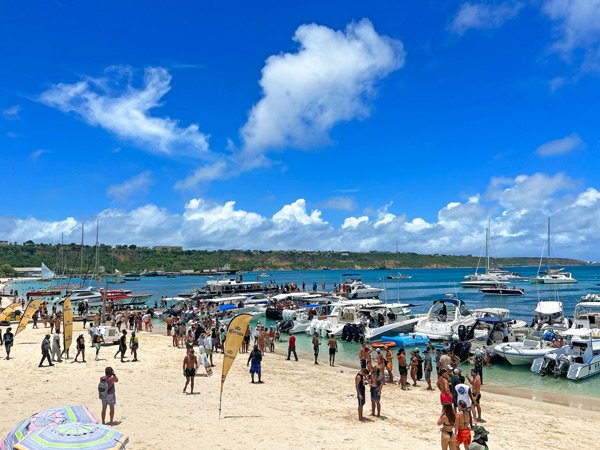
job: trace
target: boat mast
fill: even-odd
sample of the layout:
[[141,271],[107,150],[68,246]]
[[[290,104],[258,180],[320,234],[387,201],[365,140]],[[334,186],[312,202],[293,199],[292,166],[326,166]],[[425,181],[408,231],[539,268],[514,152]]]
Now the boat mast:
[[486,273],[489,273],[490,269],[489,245],[490,235],[491,217],[488,217],[488,226],[486,230],[486,246],[485,244],[486,252]]
[[550,240],[551,234],[550,217],[548,217],[547,226],[547,235],[548,255],[547,264],[548,274],[550,273],[550,269],[551,249],[551,242]]
[[84,249],[84,223],[82,222],[81,242],[80,247],[80,288],[83,288],[84,278],[83,269]]

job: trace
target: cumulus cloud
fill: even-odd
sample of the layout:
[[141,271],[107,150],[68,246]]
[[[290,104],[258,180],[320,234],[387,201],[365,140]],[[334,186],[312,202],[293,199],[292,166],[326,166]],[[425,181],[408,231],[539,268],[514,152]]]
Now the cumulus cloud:
[[[221,249],[247,249],[354,250],[358,251],[381,250],[393,251],[397,242],[399,250],[422,253],[479,254],[484,243],[484,229],[491,216],[494,256],[538,256],[543,246],[546,232],[546,217],[552,216],[554,255],[600,260],[595,243],[600,232],[600,190],[591,186],[582,187],[564,174],[546,174],[538,173],[491,180],[485,194],[474,193],[463,200],[448,201],[430,221],[421,217],[407,218],[405,213],[390,213],[391,205],[385,205],[370,216],[348,217],[337,226],[324,219],[320,210],[311,208],[303,198],[284,205],[270,217],[259,213],[239,208],[233,200],[220,203],[200,198],[191,199],[179,213],[150,204],[132,210],[108,209],[99,213],[101,241],[109,244],[134,243],[140,245],[181,245],[187,248]],[[46,221],[34,218],[13,218],[0,216],[0,233],[6,240],[22,242],[26,240],[56,242],[62,232],[67,241],[78,242],[81,223],[71,217],[57,221]],[[94,223],[86,223],[86,229],[94,229]]]
[[2,110],[2,117],[6,119],[15,119],[19,118],[21,107],[18,105],[14,105],[9,107]]
[[540,156],[557,156],[567,154],[573,151],[584,147],[585,145],[581,138],[575,132],[565,137],[550,141],[539,146],[535,152]]
[[125,201],[129,200],[131,196],[138,194],[145,194],[150,186],[154,185],[154,180],[151,171],[145,171],[119,184],[110,186],[107,190],[107,195],[114,200],[119,201]]
[[138,88],[131,84],[132,70],[121,68],[108,70],[106,76],[101,78],[87,78],[73,84],[59,83],[42,93],[39,98],[42,103],[66,113],[74,113],[90,125],[99,127],[117,136],[118,138],[132,142],[141,149],[158,154],[167,155],[178,154],[197,157],[207,157],[209,153],[208,137],[199,131],[198,125],[194,124],[182,128],[177,120],[167,117],[156,117],[151,115],[151,110],[161,106],[161,100],[170,89],[171,76],[166,69],[158,67],[145,68],[142,86]]
[[247,122],[241,129],[243,162],[250,167],[268,163],[264,154],[268,149],[295,148],[306,148],[329,142],[329,131],[338,123],[366,117],[369,113],[369,100],[375,93],[376,82],[403,66],[405,53],[402,42],[377,34],[371,22],[365,19],[359,22],[347,24],[345,31],[336,31],[324,26],[313,24],[302,25],[296,30],[293,39],[299,46],[298,52],[270,56],[266,61],[260,82],[263,93],[262,99],[252,108]]
[[450,30],[455,33],[461,35],[470,29],[481,30],[497,29],[512,18],[516,17],[524,6],[522,2],[507,1],[497,4],[475,3],[465,3],[461,5],[450,26]]
[[559,53],[567,60],[576,60],[581,66],[584,71],[600,72],[600,0],[546,0],[543,6],[543,11],[555,24],[556,39],[553,44],[553,50]]

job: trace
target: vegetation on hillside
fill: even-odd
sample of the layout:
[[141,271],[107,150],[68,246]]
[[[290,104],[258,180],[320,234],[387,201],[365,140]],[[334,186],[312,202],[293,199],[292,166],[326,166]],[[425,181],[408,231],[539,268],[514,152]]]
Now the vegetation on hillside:
[[[477,266],[479,258],[469,255],[446,255],[442,254],[424,255],[415,253],[369,252],[297,251],[225,250],[208,251],[204,250],[161,250],[131,245],[118,245],[114,247],[106,245],[99,245],[99,265],[104,267],[106,272],[114,272],[115,268],[123,272],[138,272],[144,270],[163,270],[167,271],[194,270],[199,271],[219,268],[226,266],[242,270],[302,270],[327,268],[332,269],[349,269],[473,267]],[[12,267],[39,267],[42,262],[59,273],[79,273],[82,266],[84,274],[92,272],[95,265],[95,247],[83,246],[83,264],[81,264],[81,247],[77,244],[54,245],[50,244],[36,244],[29,241],[21,245],[15,244],[0,246],[0,272],[11,275]],[[540,258],[516,257],[491,259],[495,267],[538,265]],[[583,261],[568,259],[553,259],[553,264],[562,265],[583,265]]]

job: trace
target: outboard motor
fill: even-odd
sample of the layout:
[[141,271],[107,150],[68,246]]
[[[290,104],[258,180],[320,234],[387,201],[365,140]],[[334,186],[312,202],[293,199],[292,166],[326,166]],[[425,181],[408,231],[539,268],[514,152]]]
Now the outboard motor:
[[365,329],[363,325],[361,323],[360,325],[356,325],[356,334],[354,338],[355,343],[356,342],[360,342],[364,341],[365,333]]
[[466,327],[463,325],[459,325],[458,330],[458,336],[460,341],[464,341],[466,336]]
[[342,330],[342,340],[347,341],[349,341],[350,329],[351,324],[345,324]]

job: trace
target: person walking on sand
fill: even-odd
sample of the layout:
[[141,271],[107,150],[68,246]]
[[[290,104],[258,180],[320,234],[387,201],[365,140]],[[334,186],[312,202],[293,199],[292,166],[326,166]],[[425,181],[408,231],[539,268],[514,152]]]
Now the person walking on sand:
[[101,412],[102,424],[106,424],[106,413],[107,405],[109,408],[109,419],[110,417],[109,425],[114,425],[114,412],[116,401],[116,394],[115,383],[119,382],[118,378],[111,367],[106,367],[104,376],[100,378],[100,382],[98,386],[99,393],[99,397],[102,403],[102,410]]
[[96,350],[95,357],[95,361],[99,361],[99,352],[101,347],[101,343],[105,341],[101,335],[99,330],[96,330],[92,337],[92,341],[94,346]]
[[139,339],[136,332],[132,330],[130,341],[130,349],[133,356],[132,362],[136,362],[138,361],[137,352],[139,348]]
[[61,352],[60,341],[60,335],[57,333],[55,333],[52,338],[52,344],[51,348],[52,360],[56,362],[62,362]]
[[254,378],[255,373],[258,377],[258,383],[261,384],[263,383],[261,379],[261,370],[262,354],[258,346],[255,344],[253,349],[250,353],[247,363],[247,366],[250,366],[251,381],[253,384],[255,383]]
[[38,310],[37,308],[32,317],[33,323],[33,329],[38,329],[39,310],[39,308]]
[[474,418],[476,422],[485,422],[481,416],[481,408],[480,404],[481,396],[481,380],[476,368],[472,368],[470,372],[472,377],[471,379],[467,374],[467,378],[471,386],[472,395],[473,399],[473,406]]
[[194,348],[188,350],[186,355],[183,361],[183,373],[186,379],[186,382],[183,391],[185,394],[189,383],[191,385],[191,394],[193,394],[194,386],[194,381],[198,367],[198,361],[197,357],[194,353]]
[[51,335],[47,334],[43,340],[41,346],[42,359],[41,360],[38,367],[42,367],[43,366],[43,362],[47,359],[49,366],[53,366],[55,364],[53,364],[50,352],[51,346],[50,341]]
[[358,418],[361,422],[363,419],[363,409],[365,402],[365,382],[368,377],[368,373],[366,368],[361,368],[357,374],[355,378],[355,388],[357,393],[358,405]]
[[288,350],[287,360],[290,360],[291,355],[293,352],[296,361],[298,361],[298,359],[296,351],[296,337],[292,334],[289,339]]
[[318,361],[319,350],[320,344],[319,336],[317,332],[313,333],[312,342],[314,353],[314,364],[319,364]]
[[6,352],[6,360],[10,360],[10,352],[13,345],[14,340],[14,336],[11,330],[13,330],[9,326],[4,334],[4,344]]
[[124,361],[125,353],[127,349],[127,344],[126,340],[127,330],[123,329],[125,330],[122,330],[122,334],[119,339],[119,344],[118,349],[114,356],[115,360],[120,353],[120,359],[123,364]]
[[76,340],[77,352],[77,353],[74,359],[74,363],[78,361],[78,357],[81,353],[84,364],[86,362],[85,357],[85,339],[83,334],[80,334]]
[[210,366],[214,368],[213,359],[213,339],[211,334],[207,332],[203,340],[203,343],[208,360],[209,358]]
[[459,450],[462,443],[464,450],[467,450],[471,442],[470,417],[467,411],[467,405],[462,399],[458,404],[458,411],[456,414],[455,426],[456,440],[456,449]]
[[337,343],[336,338],[335,340],[334,334],[330,334],[330,338],[328,343],[329,349],[329,358],[330,366],[334,367],[335,365],[335,356],[338,350]]
[[453,408],[451,404],[443,404],[442,407],[442,412],[437,422],[438,426],[442,426],[441,430],[441,450],[456,450],[456,441],[454,433],[454,428],[456,420],[455,414]]

